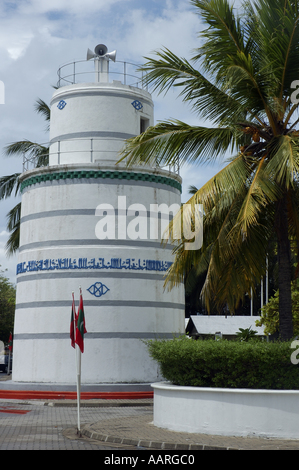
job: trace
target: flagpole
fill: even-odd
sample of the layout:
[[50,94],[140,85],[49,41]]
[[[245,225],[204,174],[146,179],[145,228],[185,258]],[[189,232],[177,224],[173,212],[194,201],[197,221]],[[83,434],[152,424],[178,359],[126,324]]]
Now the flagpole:
[[13,338],[12,337],[12,333],[10,333],[9,342],[9,347],[8,345],[9,353],[8,362],[7,375],[10,375],[10,369],[11,355]]
[[[81,350],[78,344],[77,343],[77,338],[76,340],[76,352],[77,374],[77,433],[81,438],[82,436],[81,432],[80,413],[80,408],[81,386]],[[80,302],[79,303],[78,314],[77,318],[77,322],[78,324],[80,307]],[[82,293],[81,286],[79,286],[80,296],[80,300],[81,302],[81,297]],[[76,333],[77,331],[78,325],[77,323],[76,328]]]
[[[80,298],[78,312],[75,316],[76,320],[75,341],[72,329],[70,333],[72,346],[74,346],[76,351],[76,361],[77,383],[77,419],[78,423],[77,430],[77,434],[82,437],[81,431],[80,418],[80,407],[81,385],[81,355],[84,351],[84,334],[87,333],[85,326],[84,310],[83,305],[82,291],[81,286],[79,287],[80,293]],[[72,314],[73,316],[74,304],[74,292],[73,294],[73,301]]]
[[76,343],[76,355],[77,375],[77,433],[81,438],[81,434],[80,415],[80,405],[81,385],[81,353],[80,349]]
[[9,350],[8,365],[7,371],[7,375],[10,375],[10,367],[11,353],[10,348]]
[[76,374],[76,378],[77,400],[77,433],[81,437],[80,413],[80,406],[81,384],[81,352],[78,345],[76,343],[76,335],[77,321],[78,319],[76,313],[75,305],[74,292],[72,292],[73,303],[72,304],[72,312],[70,330],[71,345],[75,350]]
[[76,349],[75,339],[76,325],[76,313],[75,306],[74,291],[72,291],[73,304],[72,305],[73,323],[73,338],[71,338],[72,342],[72,346]]

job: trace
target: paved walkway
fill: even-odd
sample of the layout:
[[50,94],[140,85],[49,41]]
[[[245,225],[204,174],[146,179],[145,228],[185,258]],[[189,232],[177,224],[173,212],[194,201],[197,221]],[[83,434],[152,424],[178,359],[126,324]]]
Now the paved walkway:
[[[21,402],[4,400],[0,400],[0,452],[4,450],[100,450],[104,451],[125,450],[136,450],[136,447],[123,445],[107,444],[84,436],[80,439],[76,433],[77,411],[75,407],[56,407],[44,406],[44,402]],[[100,420],[115,416],[114,409],[100,408],[83,408],[81,411],[81,419],[82,425],[92,422],[93,419]],[[134,409],[124,409],[124,416],[132,416]]]
[[83,434],[93,439],[97,439],[103,442],[109,443],[117,443],[129,445],[134,445],[148,449],[190,450],[272,450],[299,450],[299,441],[233,437],[213,436],[202,434],[181,433],[158,428],[153,425],[153,412],[149,405],[139,409],[137,415],[124,417],[119,414],[115,407],[115,417],[88,424],[84,426]]
[[[92,421],[81,426],[83,435],[95,441],[103,442],[107,445],[116,444],[123,446],[134,446],[138,448],[164,450],[244,450],[299,450],[299,441],[293,440],[282,440],[250,438],[215,436],[201,434],[181,433],[158,428],[153,425],[153,401],[149,399],[135,401],[129,400],[87,400],[82,402],[82,411],[86,408],[95,412]],[[60,408],[68,407],[76,409],[76,403],[72,400],[59,400],[46,402],[47,407]]]
[[180,433],[158,428],[153,425],[153,409],[149,400],[137,404],[131,401],[115,400],[111,401],[103,400],[94,400],[82,403],[81,418],[83,438],[79,439],[76,433],[76,416],[77,412],[75,403],[62,400],[55,402],[27,401],[7,400],[0,400],[0,450],[13,449],[50,449],[83,449],[149,449],[186,451],[211,450],[299,450],[299,441],[213,436],[198,434]]
[[80,440],[76,434],[76,400],[18,400],[0,399],[0,449],[70,449],[145,449],[193,451],[202,450],[299,450],[299,441],[215,436],[201,434],[181,433],[158,428],[153,425],[153,399],[125,400],[109,400],[103,399],[83,400],[81,404],[81,419],[83,436]]

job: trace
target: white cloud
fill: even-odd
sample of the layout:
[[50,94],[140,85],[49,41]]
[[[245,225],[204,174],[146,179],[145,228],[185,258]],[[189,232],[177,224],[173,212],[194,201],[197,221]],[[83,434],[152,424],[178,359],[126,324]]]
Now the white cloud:
[[11,41],[7,42],[7,50],[10,57],[14,60],[15,60],[22,56],[25,52],[31,41],[34,37],[34,34],[28,30],[29,31],[24,31],[23,34],[17,37],[15,36],[11,38]]
[[131,0],[71,0],[51,0],[51,3],[47,0],[17,0],[15,1],[11,0],[8,2],[0,2],[0,13],[2,18],[6,20],[10,18],[14,20],[19,17],[27,17],[28,20],[36,18],[46,14],[52,20],[58,20],[66,15],[68,15],[69,20],[72,21],[72,15],[90,14],[97,11],[109,11],[116,3],[123,3]]
[[90,13],[98,11],[106,10],[110,10],[116,4],[127,0],[109,0],[107,3],[107,0],[71,0],[51,0],[51,3],[47,0],[31,0],[24,3],[20,4],[20,13],[25,14],[33,14],[38,15],[42,14],[51,13],[53,18],[59,18],[59,13],[64,12],[70,15],[73,14],[79,14],[88,12]]
[[34,35],[30,28],[22,19],[20,20],[14,21],[10,19],[0,27],[0,50],[5,51],[9,59],[17,60],[20,56],[24,54]]
[[154,51],[163,47],[169,48],[178,55],[183,55],[190,58],[191,49],[195,46],[196,36],[196,32],[199,28],[198,19],[189,8],[182,9],[182,4],[188,6],[188,2],[180,2],[178,9],[163,10],[160,17],[148,13],[146,9],[137,9],[131,12],[127,12],[127,15],[123,18],[123,22],[127,24],[124,34],[119,32],[118,36],[120,42],[125,44],[129,53],[142,57],[150,54]]

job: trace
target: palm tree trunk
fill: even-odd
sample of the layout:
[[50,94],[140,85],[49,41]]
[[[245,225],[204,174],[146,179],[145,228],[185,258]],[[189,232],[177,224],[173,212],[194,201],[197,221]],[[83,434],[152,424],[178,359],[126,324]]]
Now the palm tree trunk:
[[278,201],[276,209],[275,229],[276,229],[278,248],[278,263],[279,273],[278,277],[279,293],[279,328],[280,338],[284,341],[291,339],[293,335],[292,306],[291,295],[291,269],[292,271],[290,244],[288,233],[287,201],[287,193],[285,193],[284,197]]

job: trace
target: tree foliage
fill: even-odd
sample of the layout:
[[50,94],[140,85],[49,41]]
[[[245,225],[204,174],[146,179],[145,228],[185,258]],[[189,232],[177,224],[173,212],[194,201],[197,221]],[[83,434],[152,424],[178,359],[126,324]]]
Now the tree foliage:
[[[6,146],[3,153],[8,157],[17,155],[31,159],[35,167],[39,167],[48,165],[49,157],[49,147],[27,140],[23,140],[12,143]],[[19,203],[11,209],[7,215],[7,229],[10,235],[6,245],[6,252],[9,256],[15,253],[19,247],[20,227],[21,203]],[[20,173],[13,173],[15,174],[0,177],[0,200],[10,197],[19,195],[20,189],[20,184],[19,179]],[[46,103],[42,100],[38,99],[35,104],[35,110],[45,118],[48,123],[50,120],[50,109]]]
[[[122,155],[130,165],[143,162],[162,165],[179,163],[209,163],[229,153],[227,165],[192,196],[188,202],[194,208],[196,204],[204,204],[204,242],[201,250],[189,251],[184,249],[184,238],[174,250],[176,256],[165,283],[171,288],[184,280],[189,271],[195,268],[198,275],[207,272],[201,295],[208,310],[215,301],[220,310],[226,303],[233,312],[247,293],[254,289],[266,270],[266,260],[269,244],[277,243],[279,274],[279,328],[282,339],[292,338],[293,332],[291,305],[291,265],[290,238],[299,241],[299,155],[298,100],[292,100],[293,82],[299,79],[299,0],[268,0],[244,1],[239,14],[227,0],[190,0],[205,27],[199,34],[200,44],[191,61],[178,57],[168,49],[157,51],[154,58],[148,58],[142,69],[147,74],[145,80],[156,91],[165,93],[173,86],[179,88],[182,100],[189,104],[201,120],[209,119],[211,126],[192,126],[178,120],[167,120],[149,128],[139,136],[129,139]],[[182,215],[178,214],[171,224],[170,235],[177,231]],[[172,242],[177,243],[173,235]]]
[[0,340],[7,344],[9,338],[10,332],[13,332],[14,324],[15,302],[16,291],[15,286],[3,275],[5,274],[0,274]]
[[[273,297],[270,298],[268,303],[262,307],[261,312],[260,320],[256,320],[256,326],[265,326],[264,330],[265,334],[269,335],[273,335],[278,334],[279,330],[279,290],[277,290]],[[299,335],[299,279],[297,279],[292,282],[291,290],[292,300],[292,313],[294,333],[295,337]]]

